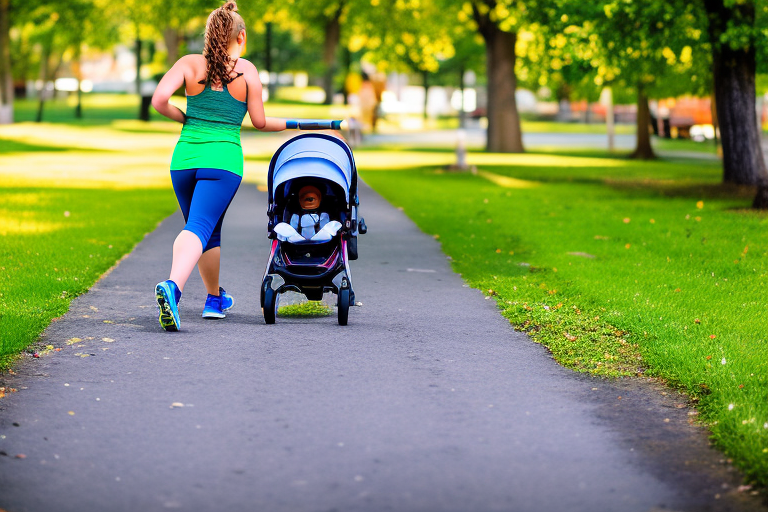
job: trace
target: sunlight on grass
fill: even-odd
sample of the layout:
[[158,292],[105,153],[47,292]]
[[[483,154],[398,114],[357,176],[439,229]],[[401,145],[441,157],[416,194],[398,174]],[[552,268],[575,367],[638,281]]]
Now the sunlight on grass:
[[35,234],[48,233],[59,230],[65,227],[66,224],[43,221],[37,221],[26,219],[19,219],[14,216],[8,216],[0,213],[0,236],[24,234]]
[[517,154],[485,153],[470,153],[468,156],[468,163],[472,165],[492,165],[542,167],[563,167],[576,168],[583,167],[587,168],[606,167],[620,167],[626,165],[626,161],[618,159],[569,156],[546,154],[533,154],[529,153]]
[[[526,153],[519,154],[497,153],[469,152],[467,156],[468,164],[479,166],[504,166],[519,165],[548,168],[559,167],[611,168],[620,167],[626,165],[626,161],[616,158],[599,158],[584,156]],[[363,148],[355,150],[355,158],[358,168],[377,171],[382,170],[400,170],[414,167],[447,166],[456,163],[456,157],[454,153],[449,151],[414,151],[406,149],[380,150],[369,150]]]
[[539,185],[539,183],[531,181],[518,179],[500,175],[491,173],[486,171],[478,171],[478,175],[504,188],[531,188]]

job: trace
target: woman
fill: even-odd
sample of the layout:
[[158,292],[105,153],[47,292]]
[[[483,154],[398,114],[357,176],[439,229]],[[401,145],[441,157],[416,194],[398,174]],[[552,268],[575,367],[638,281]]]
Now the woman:
[[[173,260],[169,279],[158,283],[155,289],[161,327],[167,331],[178,331],[180,327],[178,304],[186,282],[196,263],[208,293],[202,316],[206,318],[225,318],[224,312],[234,305],[234,300],[219,284],[220,256],[220,232],[224,215],[240,184],[243,172],[243,155],[240,143],[240,128],[246,112],[250,114],[253,126],[260,131],[281,131],[286,129],[286,120],[265,117],[262,99],[262,87],[257,70],[253,64],[240,58],[246,43],[245,24],[233,0],[210,13],[206,25],[203,55],[187,55],[178,60],[159,83],[152,99],[152,104],[159,113],[184,125],[172,157],[171,174],[173,186],[186,223],[173,245]],[[187,114],[169,103],[170,96],[183,85],[187,95]],[[295,128],[297,123],[293,120],[288,126]]]

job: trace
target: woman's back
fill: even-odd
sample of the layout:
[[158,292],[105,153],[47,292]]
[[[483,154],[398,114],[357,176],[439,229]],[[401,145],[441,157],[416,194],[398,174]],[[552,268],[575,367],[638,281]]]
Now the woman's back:
[[243,169],[243,158],[240,143],[240,131],[242,122],[247,111],[247,83],[238,68],[244,68],[246,62],[237,62],[232,74],[232,82],[225,84],[206,82],[207,74],[206,61],[201,55],[189,55],[184,58],[184,79],[187,97],[186,121],[184,125],[172,159],[171,169],[208,168],[220,168],[242,175]]

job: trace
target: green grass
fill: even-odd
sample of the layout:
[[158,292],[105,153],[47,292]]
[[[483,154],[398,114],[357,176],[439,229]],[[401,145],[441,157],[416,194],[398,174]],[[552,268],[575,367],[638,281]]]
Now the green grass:
[[[83,119],[75,119],[76,96],[72,96],[46,101],[44,106],[43,121],[50,123],[62,123],[86,125],[100,125],[109,124],[115,120],[132,120],[138,118],[139,106],[139,99],[137,95],[121,94],[83,94]],[[38,101],[31,99],[19,99],[14,102],[14,116],[16,122],[34,121],[37,115]],[[158,119],[162,116],[153,111],[154,119]]]
[[332,308],[321,301],[309,301],[301,303],[283,306],[278,309],[278,316],[282,317],[305,318],[323,317],[333,314],[333,308]]
[[165,189],[147,189],[133,190],[42,188],[0,188],[0,299],[0,368],[7,367],[15,355],[33,342],[52,320],[66,312],[72,299],[88,290],[97,279],[149,232],[155,228],[159,220],[171,214],[176,207],[172,191]]
[[15,153],[21,153],[51,151],[58,152],[67,151],[67,148],[49,146],[37,144],[31,144],[17,141],[10,139],[6,139],[0,138],[0,154]]
[[753,190],[719,186],[721,171],[718,162],[698,161],[633,162],[592,153],[588,154],[469,155],[481,175],[449,173],[433,166],[386,172],[363,169],[362,178],[410,216],[425,232],[436,236],[466,281],[496,299],[503,313],[519,329],[530,333],[534,340],[547,346],[559,362],[576,370],[603,376],[650,375],[687,390],[720,447],[742,467],[749,479],[768,485],[768,334],[765,320],[768,237],[767,214],[747,211]]
[[658,151],[673,152],[677,151],[686,152],[705,153],[715,155],[717,152],[717,148],[714,141],[697,142],[689,139],[669,139],[658,137],[653,137],[653,147]]

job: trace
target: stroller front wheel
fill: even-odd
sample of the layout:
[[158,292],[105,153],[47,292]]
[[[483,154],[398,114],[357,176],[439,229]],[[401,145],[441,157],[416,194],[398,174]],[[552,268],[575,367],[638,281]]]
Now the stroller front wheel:
[[343,326],[348,324],[348,317],[350,302],[350,290],[347,288],[340,290],[338,294],[338,323]]
[[266,324],[274,324],[276,320],[278,305],[278,293],[271,288],[267,288],[264,292],[263,309],[263,315]]

